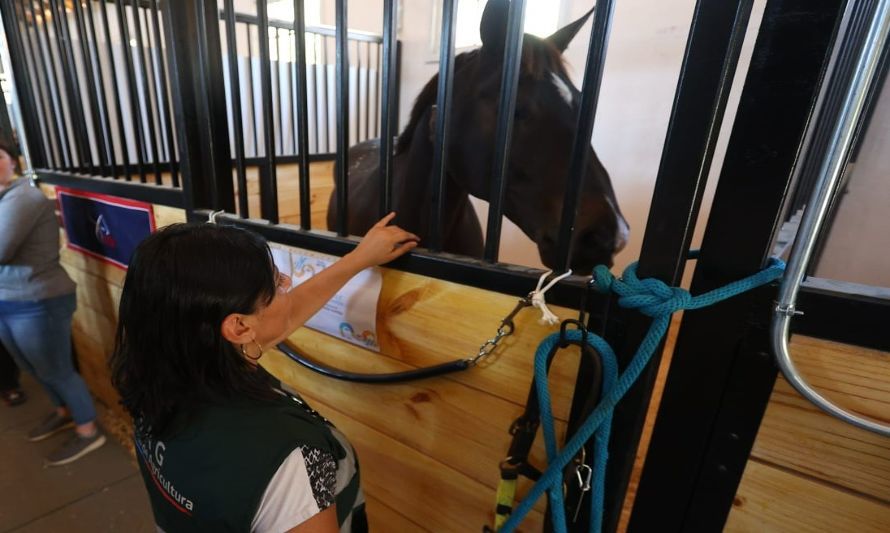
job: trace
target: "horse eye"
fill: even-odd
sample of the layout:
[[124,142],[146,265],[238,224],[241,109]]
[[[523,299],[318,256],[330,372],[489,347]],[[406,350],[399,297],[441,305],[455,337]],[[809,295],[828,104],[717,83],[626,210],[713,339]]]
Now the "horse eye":
[[529,114],[528,109],[523,107],[516,107],[514,111],[514,120],[524,120],[528,118]]

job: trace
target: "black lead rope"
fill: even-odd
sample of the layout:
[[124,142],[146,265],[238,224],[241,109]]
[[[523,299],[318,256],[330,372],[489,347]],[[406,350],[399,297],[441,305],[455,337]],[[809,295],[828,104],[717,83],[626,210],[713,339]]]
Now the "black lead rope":
[[302,354],[285,342],[279,343],[276,347],[292,360],[309,369],[327,377],[356,383],[377,384],[386,384],[425,379],[466,370],[475,366],[490,355],[497,347],[504,337],[511,336],[515,329],[514,318],[521,310],[532,305],[531,295],[520,299],[511,312],[503,318],[494,337],[488,340],[480,346],[478,353],[473,356],[440,364],[408,371],[393,373],[355,373],[325,365]]
[[465,370],[473,366],[469,359],[461,359],[446,363],[408,371],[392,373],[378,373],[372,374],[351,372],[331,367],[315,361],[300,353],[286,343],[282,342],[276,348],[294,361],[307,368],[325,376],[349,382],[372,384],[386,384],[430,378]]

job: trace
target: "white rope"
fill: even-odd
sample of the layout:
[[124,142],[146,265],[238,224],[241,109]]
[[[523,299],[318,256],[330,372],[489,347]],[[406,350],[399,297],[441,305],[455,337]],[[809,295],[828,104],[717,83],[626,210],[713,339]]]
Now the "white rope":
[[225,213],[225,211],[221,210],[217,211],[215,211],[211,212],[208,218],[208,223],[217,224],[218,222],[217,220],[218,216]]
[[571,275],[573,271],[569,270],[568,271],[554,278],[545,286],[543,286],[547,277],[552,274],[552,271],[545,272],[540,278],[536,288],[531,294],[531,302],[534,307],[540,310],[542,315],[538,323],[549,325],[557,325],[560,321],[559,317],[552,312],[547,306],[544,294],[560,281],[565,278]]

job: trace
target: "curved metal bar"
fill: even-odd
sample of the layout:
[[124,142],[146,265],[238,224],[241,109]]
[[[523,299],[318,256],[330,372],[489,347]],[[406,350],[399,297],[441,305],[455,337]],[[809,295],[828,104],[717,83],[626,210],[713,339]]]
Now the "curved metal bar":
[[789,334],[791,318],[800,312],[795,310],[796,299],[818,236],[826,217],[832,198],[833,193],[840,178],[852,144],[857,124],[865,103],[870,83],[876,74],[881,52],[887,43],[890,26],[890,0],[881,0],[873,13],[865,42],[858,56],[853,76],[848,87],[832,138],[820,171],[818,181],[811,196],[789,259],[771,324],[771,340],[778,364],[787,381],[803,396],[825,412],[852,425],[885,436],[890,436],[890,426],[854,414],[835,404],[815,390],[805,381],[796,368],[789,354]]

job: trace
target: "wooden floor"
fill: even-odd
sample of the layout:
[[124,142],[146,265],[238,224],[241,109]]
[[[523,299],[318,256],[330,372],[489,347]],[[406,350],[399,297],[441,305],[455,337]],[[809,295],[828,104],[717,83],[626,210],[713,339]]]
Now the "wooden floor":
[[[848,425],[825,414],[802,397],[780,376],[774,390],[725,529],[732,532],[890,532],[890,440]],[[799,369],[812,385],[842,405],[860,414],[890,424],[890,354],[796,335],[791,342],[791,352]],[[627,496],[619,531],[625,531],[664,384],[669,357],[665,357],[660,368]],[[666,354],[670,354],[678,330],[679,320],[676,316],[669,333]]]

